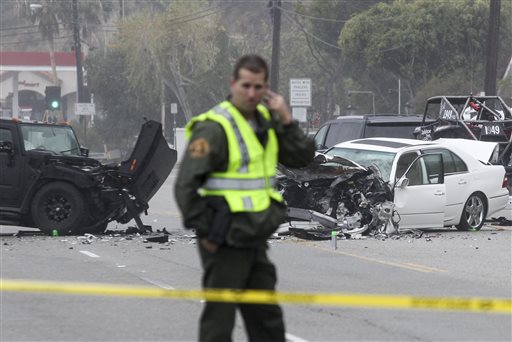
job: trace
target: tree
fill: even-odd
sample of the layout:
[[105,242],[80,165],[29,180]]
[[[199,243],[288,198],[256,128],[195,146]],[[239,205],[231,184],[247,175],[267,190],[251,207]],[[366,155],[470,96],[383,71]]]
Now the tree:
[[299,27],[299,32],[303,34],[310,54],[319,69],[316,74],[315,86],[316,98],[321,97],[323,121],[330,119],[332,114],[345,97],[345,81],[347,77],[347,71],[350,67],[339,46],[337,40],[346,22],[353,15],[369,8],[379,1],[375,0],[365,1],[333,0],[335,1],[320,1],[305,5],[298,3],[295,7],[295,14],[284,11],[285,18],[289,19],[295,27]]
[[41,6],[31,6],[26,2],[18,0],[17,4],[20,9],[21,16],[29,20],[34,24],[37,24],[43,39],[46,40],[49,53],[52,72],[52,81],[55,85],[59,85],[59,82],[56,70],[54,38],[59,35],[59,22],[57,17],[57,13],[59,9],[57,1],[51,0],[43,0]]
[[[470,88],[479,89],[482,85],[482,68],[487,36],[488,0],[463,1],[417,0],[408,2],[400,1],[387,4],[381,3],[364,12],[353,17],[345,26],[340,36],[340,45],[351,60],[357,63],[384,70],[403,80],[402,84],[407,88],[411,102],[417,92],[434,77],[443,78],[461,69],[472,75],[470,78],[475,85]],[[503,31],[499,34],[502,46],[511,46],[510,32]]]
[[238,58],[240,49],[235,42],[231,41],[224,27],[219,25],[211,42],[218,50],[209,49],[213,54],[208,57],[208,65],[205,71],[196,72],[192,77],[192,81],[187,91],[194,96],[195,100],[191,105],[192,113],[201,113],[211,108],[212,104],[220,101],[226,98],[229,94],[229,82],[231,78],[232,68],[233,63]]
[[[205,1],[196,1],[194,2],[175,2],[163,13],[156,13],[144,12],[126,19],[121,26],[119,44],[121,51],[125,54],[128,65],[128,79],[132,87],[137,88],[148,97],[164,99],[160,98],[161,90],[161,82],[170,90],[177,100],[187,121],[192,117],[192,111],[188,98],[186,88],[192,84],[192,75],[208,70],[209,63],[220,50],[211,42],[215,31],[214,21],[211,16],[217,12],[210,10]],[[200,25],[197,20],[201,20]]]
[[[61,26],[66,30],[72,32],[73,28],[72,2],[59,0],[43,0],[40,7],[35,4],[30,5],[27,1],[17,0],[17,4],[21,17],[28,19],[33,23],[37,23],[39,31],[42,35],[43,39],[47,41],[52,71],[52,80],[57,86],[59,82],[56,70],[55,53],[55,38],[59,35]],[[89,0],[87,1],[79,1],[79,21],[82,26],[83,37],[87,37],[89,31],[87,27],[91,26],[95,29],[93,31],[100,30],[98,25],[103,25],[110,16],[113,8],[113,0]]]
[[139,90],[130,86],[128,78],[128,66],[125,55],[117,49],[111,49],[104,53],[98,52],[92,53],[86,61],[85,66],[88,72],[89,88],[95,94],[95,98],[98,105],[98,114],[95,118],[94,130],[110,148],[124,148],[132,146],[143,119],[145,117],[149,119],[157,119],[158,109],[158,102],[154,102],[151,97],[141,96]]

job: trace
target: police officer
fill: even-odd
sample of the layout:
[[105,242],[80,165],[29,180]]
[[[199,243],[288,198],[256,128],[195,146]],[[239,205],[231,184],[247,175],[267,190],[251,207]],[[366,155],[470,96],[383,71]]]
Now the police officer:
[[[202,284],[204,288],[253,289],[275,290],[276,269],[267,256],[267,239],[284,220],[286,212],[282,197],[274,188],[277,162],[290,167],[301,167],[307,165],[314,156],[314,142],[307,138],[292,117],[283,97],[269,90],[267,85],[268,69],[266,62],[258,55],[247,55],[239,59],[235,66],[230,86],[231,94],[227,99],[205,113],[193,118],[186,127],[186,133],[189,143],[181,164],[175,188],[175,194],[186,228],[195,228],[198,241],[198,247],[203,269]],[[236,309],[240,309],[250,341],[285,341],[285,330],[281,308],[277,305],[241,304],[207,302],[200,319],[199,341],[231,341]]]

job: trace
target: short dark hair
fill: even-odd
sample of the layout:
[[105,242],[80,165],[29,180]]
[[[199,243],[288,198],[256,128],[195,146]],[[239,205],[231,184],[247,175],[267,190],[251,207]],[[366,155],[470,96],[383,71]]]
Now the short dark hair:
[[244,55],[236,62],[233,73],[233,79],[238,81],[240,69],[246,69],[254,73],[259,73],[264,72],[265,76],[265,83],[268,79],[268,67],[266,62],[263,58],[258,55],[251,54],[253,55]]

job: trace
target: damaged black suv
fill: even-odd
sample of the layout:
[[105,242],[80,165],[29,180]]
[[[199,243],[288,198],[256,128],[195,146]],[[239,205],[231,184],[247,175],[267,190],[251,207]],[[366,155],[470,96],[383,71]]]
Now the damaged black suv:
[[14,119],[0,119],[0,224],[9,225],[18,225],[37,228],[47,233],[57,230],[59,234],[67,234],[96,233],[104,231],[109,221],[115,220],[123,224],[135,219],[140,229],[144,228],[139,215],[148,209],[148,202],[167,178],[177,160],[177,154],[175,150],[170,149],[162,134],[161,124],[155,121],[147,121],[143,124],[136,144],[129,159],[117,164],[105,165],[94,159],[88,157],[88,150],[80,146],[72,127],[64,124],[55,124],[31,122],[24,122]]

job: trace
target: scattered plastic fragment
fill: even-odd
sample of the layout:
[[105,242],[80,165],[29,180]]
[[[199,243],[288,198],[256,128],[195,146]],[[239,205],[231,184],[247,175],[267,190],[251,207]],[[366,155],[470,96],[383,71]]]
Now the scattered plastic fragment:
[[168,235],[159,235],[155,236],[151,236],[146,238],[146,242],[164,243],[168,242]]

